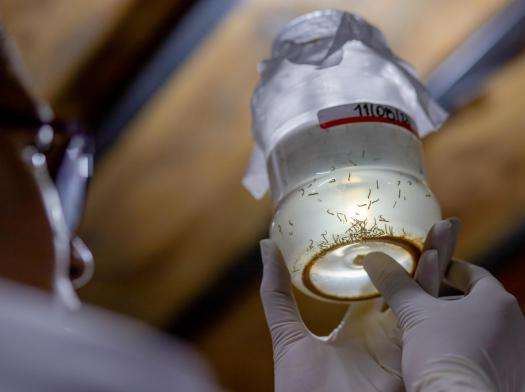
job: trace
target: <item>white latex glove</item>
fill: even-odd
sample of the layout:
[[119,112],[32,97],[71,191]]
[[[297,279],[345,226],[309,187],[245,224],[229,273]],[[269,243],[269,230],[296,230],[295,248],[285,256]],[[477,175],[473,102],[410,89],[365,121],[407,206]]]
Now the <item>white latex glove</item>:
[[[401,377],[401,347],[400,334],[395,318],[390,310],[381,313],[382,300],[368,300],[351,305],[341,323],[330,335],[323,337],[316,336],[309,331],[302,321],[292,294],[289,274],[282,260],[280,253],[271,240],[262,240],[261,248],[264,267],[263,280],[261,286],[261,296],[272,338],[274,354],[275,388],[277,392],[312,391],[404,391],[403,381]],[[453,251],[459,224],[456,220],[440,221],[432,230],[426,244],[426,249],[436,249],[445,266]],[[416,277],[422,286],[429,292],[436,292],[439,286],[440,272],[433,269],[417,268]]]
[[[467,294],[459,299],[436,298],[429,295],[396,263],[384,253],[371,253],[364,259],[364,265],[372,280],[398,319],[402,335],[402,374],[407,391],[525,391],[525,321],[517,302],[492,275],[482,268],[462,261],[452,261],[445,276],[445,282]],[[420,260],[420,268],[430,271],[440,269],[438,256],[434,250],[425,251]]]

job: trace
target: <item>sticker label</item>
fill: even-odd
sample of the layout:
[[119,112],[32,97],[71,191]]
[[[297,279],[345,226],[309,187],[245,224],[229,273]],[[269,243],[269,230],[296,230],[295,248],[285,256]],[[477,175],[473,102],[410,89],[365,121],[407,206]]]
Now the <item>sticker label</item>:
[[347,124],[363,122],[378,122],[396,125],[404,128],[417,136],[416,128],[412,119],[404,112],[394,107],[386,105],[376,104],[365,102],[347,104],[323,109],[318,112],[318,118],[321,129],[328,129],[332,127]]

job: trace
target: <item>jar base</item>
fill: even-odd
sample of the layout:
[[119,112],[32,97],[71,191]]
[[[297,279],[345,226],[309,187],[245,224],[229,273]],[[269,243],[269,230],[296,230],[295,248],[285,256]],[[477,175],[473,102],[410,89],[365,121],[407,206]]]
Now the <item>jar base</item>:
[[421,252],[420,247],[403,238],[391,237],[381,237],[348,244],[343,244],[325,251],[310,261],[303,271],[303,283],[306,288],[319,297],[340,302],[361,300],[379,296],[378,292],[372,283],[362,264],[366,254],[373,252],[381,252],[387,254],[402,266],[409,274],[413,274]]

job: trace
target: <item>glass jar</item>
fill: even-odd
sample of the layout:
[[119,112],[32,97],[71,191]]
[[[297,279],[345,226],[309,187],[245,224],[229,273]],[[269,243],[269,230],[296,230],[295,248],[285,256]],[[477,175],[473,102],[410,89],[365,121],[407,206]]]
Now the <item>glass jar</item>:
[[[308,294],[324,300],[347,301],[369,298],[378,295],[362,265],[363,258],[367,253],[378,251],[386,253],[399,263],[410,273],[414,272],[428,230],[441,216],[439,205],[426,183],[422,165],[421,143],[414,131],[413,123],[406,114],[393,107],[363,102],[321,110],[318,116],[318,122],[301,124],[286,133],[269,154],[268,167],[272,192],[276,208],[270,230],[270,236],[281,250],[296,287]],[[363,115],[366,109],[374,115]]]

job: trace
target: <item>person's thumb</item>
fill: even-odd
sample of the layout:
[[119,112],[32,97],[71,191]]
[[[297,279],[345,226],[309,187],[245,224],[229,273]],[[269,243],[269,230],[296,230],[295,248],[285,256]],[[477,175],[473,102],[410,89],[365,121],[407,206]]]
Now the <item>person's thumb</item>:
[[287,270],[282,259],[280,252],[274,243],[269,239],[265,239],[260,242],[261,252],[263,263],[263,276],[260,291],[263,306],[270,331],[274,348],[275,355],[278,356],[283,347],[306,335],[307,331],[305,326],[301,319],[292,291],[289,272]]
[[[409,327],[414,323],[418,321],[420,313],[419,310],[424,309],[422,302],[431,297],[422,289],[396,261],[384,253],[378,252],[374,252],[367,255],[363,261],[363,265],[374,285],[381,294],[396,316],[401,328],[405,329]],[[437,252],[435,256],[437,259]]]

